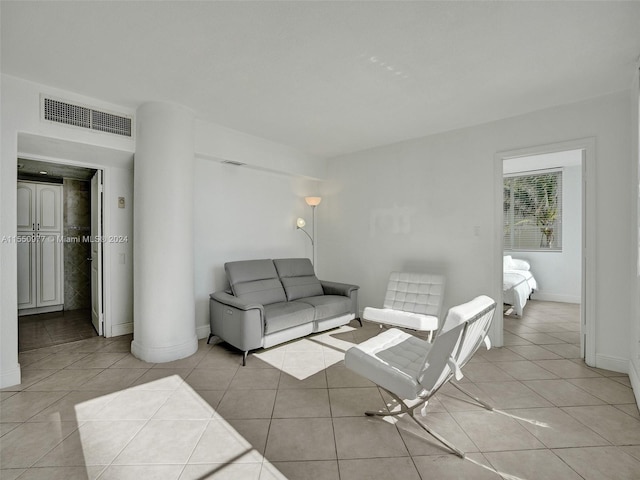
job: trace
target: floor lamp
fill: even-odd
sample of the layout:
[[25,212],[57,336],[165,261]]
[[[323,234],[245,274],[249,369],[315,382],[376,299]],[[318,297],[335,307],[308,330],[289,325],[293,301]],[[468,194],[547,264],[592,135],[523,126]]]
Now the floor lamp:
[[321,197],[313,197],[305,197],[305,201],[312,209],[312,232],[311,236],[303,227],[307,224],[303,218],[298,218],[296,222],[296,227],[301,230],[310,238],[312,247],[312,264],[315,266],[316,261],[315,256],[315,209],[320,203],[322,199]]

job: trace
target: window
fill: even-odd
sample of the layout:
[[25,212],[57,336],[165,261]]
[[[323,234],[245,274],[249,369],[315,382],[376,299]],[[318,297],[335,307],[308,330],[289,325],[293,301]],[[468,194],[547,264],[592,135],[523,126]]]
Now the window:
[[504,177],[504,195],[503,199],[504,217],[504,249],[510,250],[562,251],[562,170],[540,172],[533,173],[508,175]]

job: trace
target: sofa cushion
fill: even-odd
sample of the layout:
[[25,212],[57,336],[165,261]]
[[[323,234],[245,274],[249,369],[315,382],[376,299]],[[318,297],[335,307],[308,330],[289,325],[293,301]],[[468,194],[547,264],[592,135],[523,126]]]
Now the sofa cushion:
[[253,302],[264,305],[286,301],[285,293],[272,260],[268,259],[254,260],[230,262],[225,263],[225,270],[234,296],[248,302]]
[[296,302],[288,302],[284,301],[267,305],[264,306],[265,324],[265,333],[268,334],[307,323],[311,323],[314,319],[314,308],[310,305],[306,303]]
[[308,258],[290,258],[286,259],[278,259],[272,260],[275,266],[285,291],[287,299],[290,301],[306,297],[323,295],[323,291],[322,286],[315,274],[313,266]]
[[320,296],[306,297],[298,300],[297,302],[311,304],[315,309],[315,315],[314,320],[322,320],[341,315],[352,313],[352,300],[348,297],[336,295],[322,295]]

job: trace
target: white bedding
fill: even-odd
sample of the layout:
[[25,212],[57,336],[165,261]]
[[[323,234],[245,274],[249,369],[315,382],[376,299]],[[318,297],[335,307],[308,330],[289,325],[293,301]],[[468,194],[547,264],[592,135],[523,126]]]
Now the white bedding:
[[503,271],[503,303],[512,305],[517,315],[522,316],[524,307],[531,294],[537,289],[537,283],[530,271],[524,270],[516,270],[511,269]]

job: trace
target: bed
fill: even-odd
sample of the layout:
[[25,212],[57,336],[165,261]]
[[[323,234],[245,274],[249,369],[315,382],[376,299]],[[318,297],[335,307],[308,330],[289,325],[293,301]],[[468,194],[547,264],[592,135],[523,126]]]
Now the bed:
[[526,303],[537,288],[537,283],[533,275],[530,270],[530,266],[527,261],[519,259],[514,259],[510,256],[503,256],[503,303],[512,306],[515,313],[521,317]]

